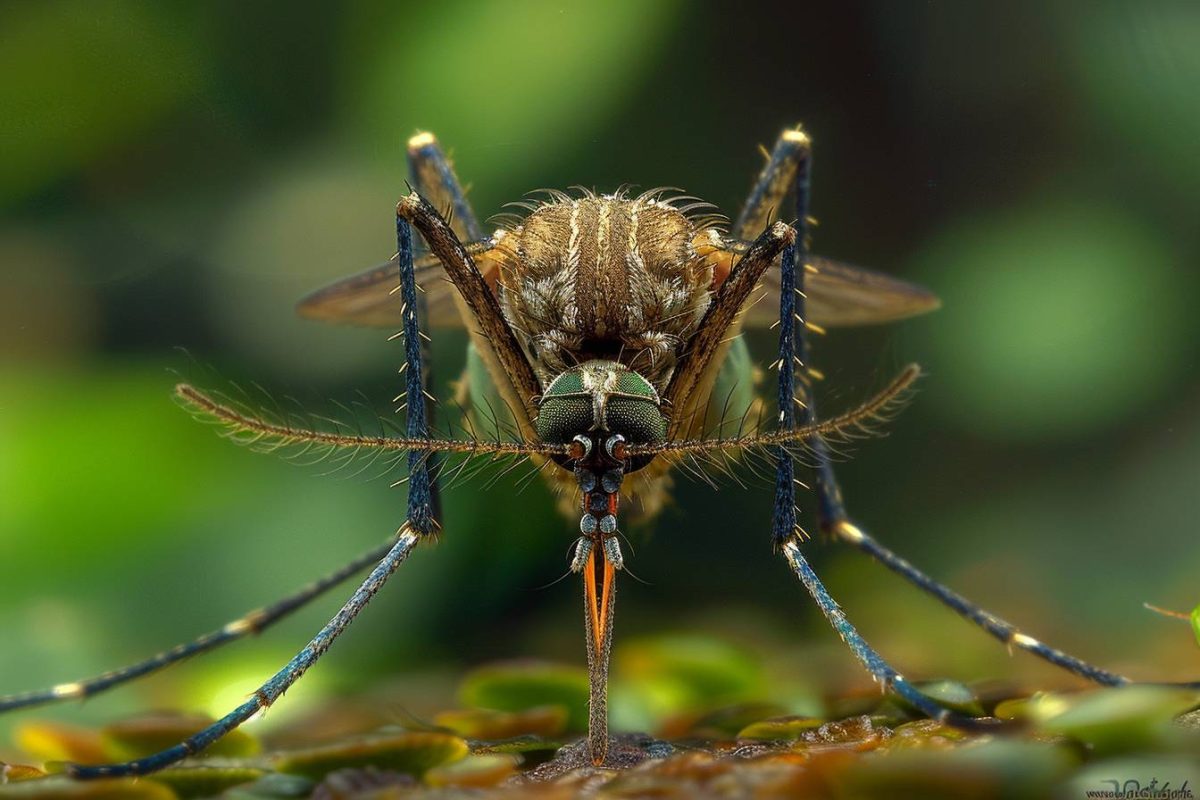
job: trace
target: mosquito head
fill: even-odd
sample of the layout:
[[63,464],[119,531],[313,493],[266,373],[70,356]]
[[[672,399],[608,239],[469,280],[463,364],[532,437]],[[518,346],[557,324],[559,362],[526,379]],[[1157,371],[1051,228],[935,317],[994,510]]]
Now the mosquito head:
[[570,443],[589,442],[588,446],[579,445],[576,449],[588,451],[572,455],[572,460],[607,457],[625,464],[625,472],[643,467],[650,459],[627,461],[619,444],[650,444],[665,441],[668,424],[661,410],[661,399],[652,384],[636,372],[615,361],[592,360],[560,373],[546,389],[541,398],[537,423],[538,436],[543,442]]

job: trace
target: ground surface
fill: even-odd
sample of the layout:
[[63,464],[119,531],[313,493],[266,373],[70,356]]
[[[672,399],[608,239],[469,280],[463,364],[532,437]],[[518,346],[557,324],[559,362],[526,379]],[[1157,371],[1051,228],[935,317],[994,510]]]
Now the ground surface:
[[0,797],[57,798],[227,798],[234,800],[277,798],[570,798],[981,797],[985,798],[1194,797],[1200,782],[1200,693],[1147,687],[1013,698],[944,681],[924,688],[959,710],[1008,722],[1002,733],[966,732],[914,716],[892,697],[860,696],[835,699],[826,718],[780,714],[771,704],[745,703],[679,716],[663,724],[655,736],[628,734],[614,736],[607,765],[594,768],[578,732],[583,714],[575,687],[554,671],[494,672],[466,693],[476,707],[447,711],[424,723],[387,724],[367,706],[333,702],[300,724],[258,739],[239,731],[204,755],[146,779],[77,783],[58,773],[64,761],[97,763],[147,754],[177,741],[207,721],[198,717],[159,715],[124,721],[96,730],[30,721],[17,734],[23,762],[1,766]]

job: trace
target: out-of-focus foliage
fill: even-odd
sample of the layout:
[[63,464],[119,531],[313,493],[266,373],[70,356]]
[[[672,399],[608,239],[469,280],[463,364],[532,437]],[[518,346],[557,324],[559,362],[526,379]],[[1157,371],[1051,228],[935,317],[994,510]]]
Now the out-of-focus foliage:
[[5,46],[0,52],[0,69],[6,77],[0,84],[0,104],[6,109],[0,128],[5,153],[0,162],[0,203],[10,205],[67,176],[78,173],[113,150],[152,133],[153,126],[197,91],[202,67],[202,45],[180,23],[179,15],[145,2],[111,2],[100,8],[84,1],[13,6],[5,10]]
[[[380,333],[300,322],[291,307],[305,290],[384,259],[393,251],[393,205],[404,186],[403,138],[428,127],[449,147],[482,217],[540,186],[680,185],[733,213],[760,161],[753,148],[799,120],[814,134],[816,251],[926,283],[945,298],[942,312],[883,330],[836,331],[816,345],[824,410],[853,404],[906,360],[922,361],[930,375],[886,441],[861,443],[840,468],[853,512],[887,544],[1041,638],[1141,678],[1195,677],[1200,659],[1172,621],[1147,616],[1142,601],[1178,608],[1193,600],[1200,563],[1193,501],[1200,467],[1200,318],[1188,305],[1199,292],[1200,111],[1199,10],[1194,3],[840,4],[819,9],[733,9],[714,3],[388,3],[366,0],[301,9],[259,4],[110,0],[8,4],[0,12],[0,685],[1,694],[97,674],[213,628],[330,570],[395,531],[405,504],[396,477],[283,463],[230,446],[171,405],[170,388],[179,377],[284,404],[292,393],[317,414],[361,396],[377,414],[391,415],[401,352]],[[765,685],[789,718],[817,715],[825,693],[852,694],[869,683],[769,549],[769,488],[725,483],[718,493],[683,479],[656,533],[634,533],[628,566],[647,583],[623,582],[615,628],[629,678],[613,687],[614,727],[646,730],[667,718],[682,727],[720,708],[695,709],[685,682],[702,666],[721,704],[746,709]],[[435,718],[456,671],[494,658],[538,657],[583,666],[579,587],[561,575],[573,533],[538,483],[514,493],[518,475],[489,490],[469,483],[445,492],[441,544],[419,551],[333,651],[270,714],[281,730],[339,695],[394,680],[395,714]],[[814,563],[862,631],[910,677],[1002,678],[1049,689],[1075,684],[1056,671],[1003,649],[877,566],[814,541]],[[337,605],[331,596],[268,635],[87,703],[0,718],[0,759],[12,750],[12,725],[34,718],[94,726],[151,707],[220,716],[289,658]],[[441,331],[433,336],[435,395],[447,399],[463,365],[464,336]],[[696,650],[698,632],[725,635],[717,652]],[[771,361],[769,335],[751,340],[759,364]]]
[[[947,410],[959,426],[995,440],[1012,442],[1068,440],[1109,426],[1172,383],[1187,365],[1187,298],[1171,290],[1181,269],[1168,245],[1121,210],[1079,200],[1054,199],[1012,212],[989,213],[946,230],[920,255],[922,280],[938,289],[945,301],[944,322],[963,330],[963,336],[929,336],[928,349],[952,384],[954,401]],[[1153,309],[1153,323],[1137,324],[1135,309]],[[1032,416],[1016,412],[1014,398],[1038,412]]]

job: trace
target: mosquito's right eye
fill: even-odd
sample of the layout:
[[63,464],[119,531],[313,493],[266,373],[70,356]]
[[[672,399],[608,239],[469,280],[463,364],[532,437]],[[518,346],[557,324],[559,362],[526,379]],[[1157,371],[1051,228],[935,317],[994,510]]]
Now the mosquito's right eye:
[[541,441],[549,443],[570,443],[577,434],[589,431],[593,426],[593,404],[588,397],[545,398],[541,404],[536,424],[538,436]]

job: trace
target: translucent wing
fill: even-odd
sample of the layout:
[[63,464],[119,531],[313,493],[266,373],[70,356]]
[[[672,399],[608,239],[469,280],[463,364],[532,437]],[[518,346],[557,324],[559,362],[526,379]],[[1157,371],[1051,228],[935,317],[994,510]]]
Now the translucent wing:
[[[398,329],[401,323],[400,303],[394,292],[399,286],[398,260],[394,255],[388,262],[358,274],[340,280],[306,296],[297,304],[297,312],[304,317],[339,323]],[[454,287],[446,277],[440,262],[430,253],[415,259],[414,269],[419,289],[425,294],[427,315],[422,323],[436,328],[463,327],[463,321],[453,298]],[[488,257],[491,240],[469,244],[466,248],[489,283],[495,286],[496,266]]]
[[[809,321],[822,326],[853,326],[887,323],[930,311],[941,305],[935,295],[921,287],[874,271],[811,255],[807,263],[816,270],[806,277]],[[387,263],[334,283],[307,296],[298,305],[298,312],[305,317],[347,324],[396,328],[400,325],[400,303],[393,293],[399,282],[395,256]],[[436,258],[426,254],[415,262],[416,277],[427,301],[427,324],[435,328],[464,327],[453,296],[454,289]],[[743,325],[766,328],[776,322],[779,305],[779,270],[769,269],[762,280],[762,290],[754,295],[755,299],[743,318]],[[493,242],[486,240],[466,246],[481,272],[495,289],[499,264],[488,256]],[[730,260],[741,255],[732,249],[727,252]]]
[[[877,272],[810,254],[806,263],[817,271],[810,270],[805,279],[805,288],[809,321],[824,327],[873,325],[896,321],[928,312],[940,307],[940,300],[930,291],[917,285]],[[765,274],[761,284],[766,295],[748,309],[743,318],[743,325],[754,327],[770,326],[777,320],[779,311],[780,271],[773,269]]]

